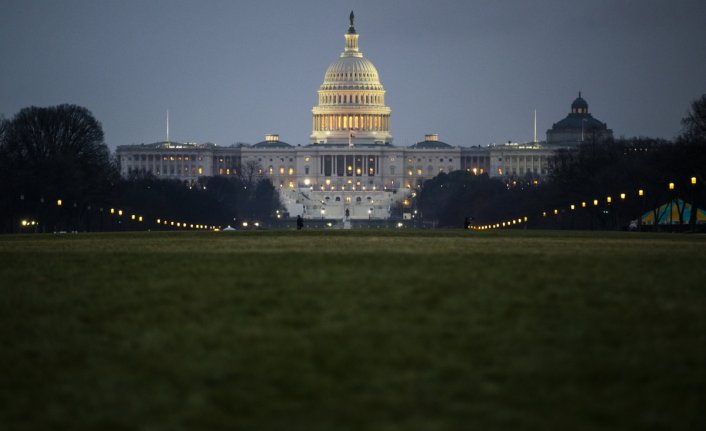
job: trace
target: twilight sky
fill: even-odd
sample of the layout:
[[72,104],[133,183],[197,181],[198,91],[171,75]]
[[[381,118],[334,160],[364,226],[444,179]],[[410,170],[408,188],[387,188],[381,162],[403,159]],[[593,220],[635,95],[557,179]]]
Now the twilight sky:
[[108,146],[157,141],[165,139],[165,111],[170,110],[172,140],[230,145],[235,142],[258,143],[266,133],[280,133],[281,139],[294,145],[307,143],[311,128],[311,111],[326,68],[343,50],[349,11],[354,8],[361,51],[378,69],[392,113],[391,127],[395,145],[411,145],[428,133],[440,133],[440,139],[453,145],[484,145],[495,142],[532,140],[532,111],[537,108],[539,139],[544,139],[546,129],[565,116],[579,89],[589,104],[589,112],[612,128],[616,136],[647,136],[671,138],[677,134],[690,102],[706,92],[706,0],[427,0],[254,0],[250,1],[74,0],[0,0],[0,115],[10,118],[23,107],[72,103],[88,107],[103,125]]

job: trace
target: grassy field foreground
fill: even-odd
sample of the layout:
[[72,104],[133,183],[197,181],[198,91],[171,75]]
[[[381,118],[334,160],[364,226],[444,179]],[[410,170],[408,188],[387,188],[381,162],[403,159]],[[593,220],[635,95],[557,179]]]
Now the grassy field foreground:
[[407,232],[280,232],[87,234],[55,236],[3,236],[0,244],[0,429],[143,430],[214,429],[273,430],[672,430],[705,429],[706,414],[706,238],[693,235],[508,231],[479,234],[459,231]]

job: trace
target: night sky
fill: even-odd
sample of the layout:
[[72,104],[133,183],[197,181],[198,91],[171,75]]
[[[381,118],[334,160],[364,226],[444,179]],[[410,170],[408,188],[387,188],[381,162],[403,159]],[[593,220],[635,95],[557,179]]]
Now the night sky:
[[378,69],[392,113],[391,127],[395,145],[411,145],[428,133],[438,133],[445,143],[466,146],[532,139],[532,110],[537,109],[539,137],[544,140],[546,129],[565,116],[579,89],[589,104],[589,111],[620,136],[675,137],[691,101],[706,92],[706,0],[476,1],[465,0],[277,1],[76,1],[0,0],[0,115],[10,118],[22,107],[72,103],[87,107],[102,122],[109,146],[160,141],[165,139],[165,111],[170,110],[172,140],[229,145],[236,142],[258,143],[266,133],[280,133],[281,139],[294,145],[307,143],[311,128],[311,111],[326,68],[343,50],[349,11],[354,8],[361,51]]

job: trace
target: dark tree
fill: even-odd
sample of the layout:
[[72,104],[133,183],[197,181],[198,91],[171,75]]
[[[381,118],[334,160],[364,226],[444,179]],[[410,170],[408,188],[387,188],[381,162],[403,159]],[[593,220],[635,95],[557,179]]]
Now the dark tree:
[[84,216],[91,203],[97,204],[106,197],[117,173],[111,162],[109,150],[105,144],[101,125],[86,108],[74,105],[60,105],[51,107],[30,107],[22,109],[12,120],[4,124],[0,146],[0,187],[4,188],[2,196],[8,208],[13,208],[16,215],[20,212],[38,212],[46,202],[62,199],[70,209],[61,214],[44,213],[46,221],[53,216],[56,220],[74,224]]
[[684,128],[684,132],[683,137],[692,140],[698,140],[702,143],[706,143],[706,93],[698,99],[692,102],[691,108],[686,117],[682,119],[682,124]]
[[281,208],[281,204],[279,198],[279,194],[269,179],[265,178],[258,182],[255,188],[253,199],[253,204],[254,214],[259,218],[263,220],[268,220],[272,219],[275,210]]

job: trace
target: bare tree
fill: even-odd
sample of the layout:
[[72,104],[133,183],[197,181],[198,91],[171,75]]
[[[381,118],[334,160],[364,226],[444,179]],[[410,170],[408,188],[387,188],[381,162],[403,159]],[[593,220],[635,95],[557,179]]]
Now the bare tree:
[[254,160],[247,160],[241,167],[238,173],[239,177],[246,187],[251,188],[255,186],[262,176],[263,172],[262,167],[258,161]]
[[706,143],[706,93],[698,99],[692,102],[691,108],[686,117],[682,119],[682,124],[684,128],[684,137],[688,139],[701,141],[701,143]]
[[0,170],[4,181],[0,181],[2,188],[9,187],[10,194],[20,194],[23,207],[29,202],[43,202],[53,199],[61,198],[75,210],[75,215],[108,192],[109,184],[113,177],[115,167],[111,164],[109,150],[105,144],[102,126],[85,107],[64,104],[50,107],[30,107],[22,109],[9,121],[3,123],[0,139]]

